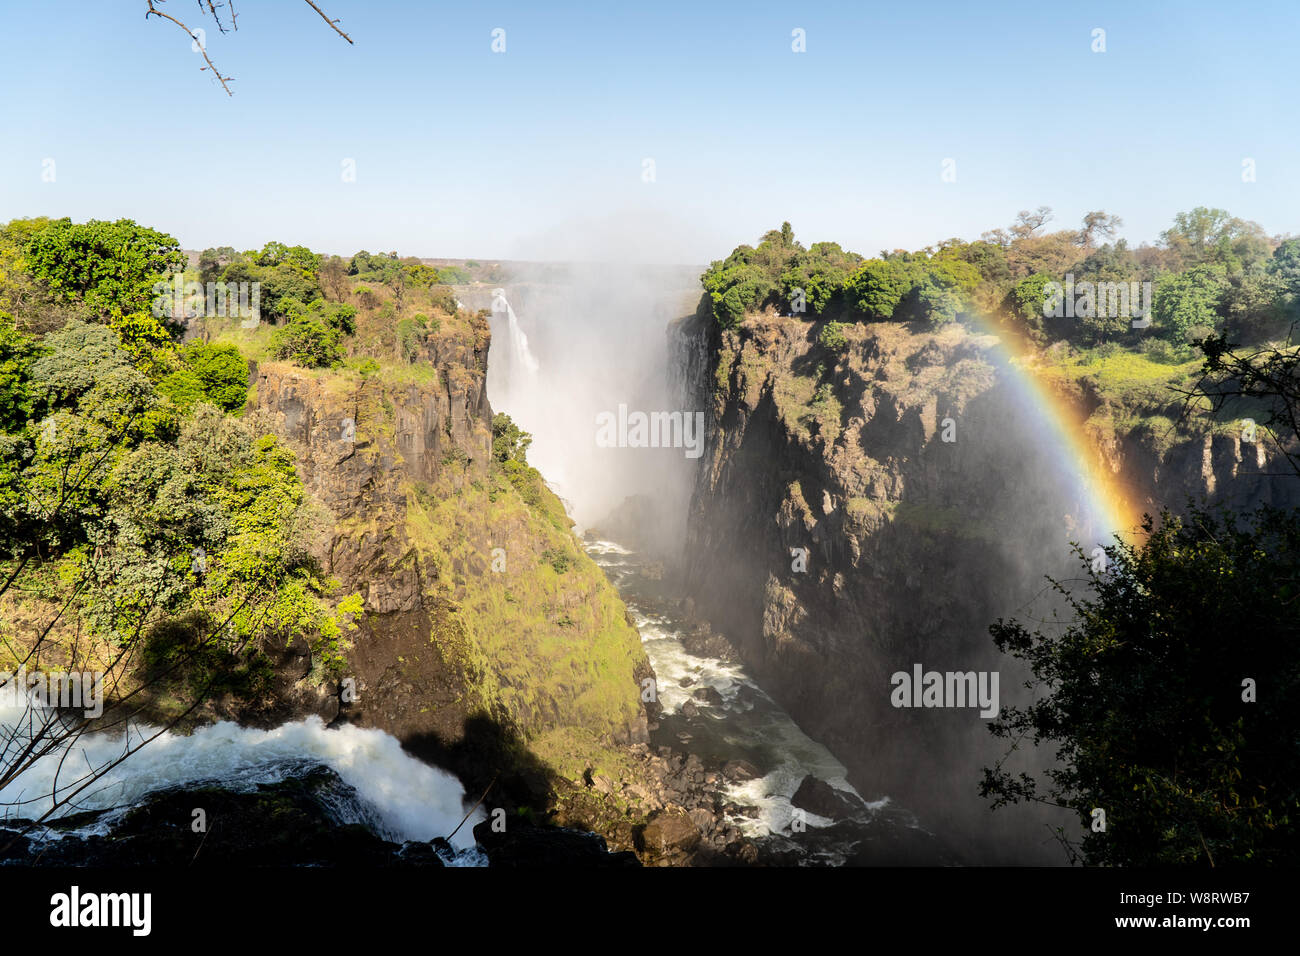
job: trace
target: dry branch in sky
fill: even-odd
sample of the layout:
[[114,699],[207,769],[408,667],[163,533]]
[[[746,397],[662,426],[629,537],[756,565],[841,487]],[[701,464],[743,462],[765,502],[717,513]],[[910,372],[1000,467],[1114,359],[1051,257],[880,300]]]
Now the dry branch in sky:
[[[164,4],[168,0],[146,0],[147,5],[146,18],[154,16],[171,21],[187,33],[193,41],[194,49],[202,55],[206,64],[203,70],[210,69],[228,95],[233,95],[227,83],[234,78],[221,74],[207,53],[205,38],[177,17],[158,8],[155,4]],[[237,15],[233,0],[218,3],[213,0],[197,0],[200,16],[210,16],[221,34],[227,33],[227,22],[223,21],[220,11],[224,8],[228,10],[228,24],[231,31],[237,31]],[[353,39],[338,26],[339,20],[330,18],[314,0],[304,0],[339,35],[352,45]]]

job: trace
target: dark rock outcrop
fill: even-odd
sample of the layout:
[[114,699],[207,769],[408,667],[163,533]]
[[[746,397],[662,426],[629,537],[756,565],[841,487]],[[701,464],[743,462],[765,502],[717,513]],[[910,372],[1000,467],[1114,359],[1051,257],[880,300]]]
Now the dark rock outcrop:
[[[50,829],[65,832],[59,839],[41,839],[24,835],[24,821],[8,821],[0,831],[1,861],[8,864],[56,866],[138,866],[161,867],[218,866],[444,866],[454,851],[445,842],[396,844],[379,837],[367,824],[339,822],[338,807],[350,804],[363,814],[354,790],[326,766],[303,767],[282,782],[260,785],[248,792],[233,791],[214,781],[153,792],[115,821],[108,812],[86,812],[51,822]],[[94,824],[107,825],[108,835],[72,832]],[[195,831],[195,808],[203,810],[203,828]]]
[[485,851],[492,867],[549,868],[569,866],[588,866],[635,867],[640,865],[635,853],[625,852],[609,853],[604,838],[596,834],[560,827],[538,827],[525,824],[507,823],[505,830],[495,831],[492,820],[486,820],[474,827],[475,840]]
[[861,812],[865,809],[862,803],[850,793],[833,788],[830,784],[811,775],[806,775],[791,798],[791,805],[811,813],[834,820],[840,820]]

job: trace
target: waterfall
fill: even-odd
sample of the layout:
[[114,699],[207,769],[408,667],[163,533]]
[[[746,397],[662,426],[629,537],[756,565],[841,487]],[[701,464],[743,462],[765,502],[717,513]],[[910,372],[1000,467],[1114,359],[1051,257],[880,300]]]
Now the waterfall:
[[[487,383],[489,400],[494,410],[510,415],[516,424],[536,437],[539,432],[545,433],[557,422],[569,422],[573,416],[566,411],[571,399],[551,383],[544,384],[540,363],[530,348],[527,334],[523,331],[516,314],[500,287],[493,290],[494,343],[501,342],[506,346],[502,353],[497,353],[495,345],[489,365]],[[567,480],[565,459],[543,443],[534,443],[529,453],[529,462],[542,471],[552,489],[561,494],[565,492]],[[548,365],[547,373],[554,376],[556,369]],[[504,335],[499,334],[504,319]]]
[[507,316],[512,364],[522,369],[531,376],[535,376],[539,369],[539,364],[529,349],[527,337],[519,325],[517,317],[513,309],[505,298],[503,289],[495,289],[493,293],[492,312],[503,313]]

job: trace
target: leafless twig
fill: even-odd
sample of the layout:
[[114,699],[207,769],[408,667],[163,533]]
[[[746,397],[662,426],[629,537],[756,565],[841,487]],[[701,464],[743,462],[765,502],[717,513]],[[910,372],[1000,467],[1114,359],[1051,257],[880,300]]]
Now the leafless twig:
[[[203,70],[210,69],[229,97],[234,95],[227,83],[234,78],[221,74],[207,53],[205,41],[193,30],[178,18],[158,8],[155,4],[163,4],[167,0],[146,0],[147,6],[146,17],[155,16],[173,22],[188,34],[193,41],[195,48],[204,58],[206,65]],[[219,13],[221,7],[228,7],[230,15],[230,31],[237,31],[237,15],[233,0],[229,0],[225,3],[219,3],[214,0],[196,0],[201,16],[210,16],[222,34],[227,34],[227,28]],[[354,44],[353,39],[338,26],[340,20],[331,18],[312,0],[306,0],[307,4],[340,36],[350,44]]]
[[[206,44],[187,25],[177,18],[156,8],[154,4],[156,0],[146,0],[148,7],[146,14],[146,19],[152,15],[169,20],[177,25],[191,37],[196,47],[213,73],[229,96],[233,95],[226,81],[233,78],[224,76],[219,72],[206,52]],[[165,0],[157,0],[157,2],[165,2]]]
[[340,22],[336,19],[330,19],[313,0],[305,0],[334,30],[350,44],[353,44],[352,39],[336,25]]

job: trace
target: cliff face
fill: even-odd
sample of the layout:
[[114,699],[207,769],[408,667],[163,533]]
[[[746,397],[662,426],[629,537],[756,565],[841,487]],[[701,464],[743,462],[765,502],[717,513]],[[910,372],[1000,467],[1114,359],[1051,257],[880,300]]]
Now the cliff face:
[[[748,317],[738,328],[722,332],[705,316],[683,321],[675,331],[693,406],[708,411],[707,445],[693,494],[686,551],[687,587],[696,613],[726,635],[761,682],[811,735],[825,742],[850,769],[850,779],[865,792],[887,792],[939,823],[988,814],[975,792],[982,768],[1002,756],[975,708],[912,709],[892,707],[890,675],[921,663],[926,671],[1000,670],[1001,703],[1023,702],[1022,674],[996,655],[987,628],[997,617],[1045,617],[1052,610],[1045,576],[1077,576],[1068,542],[1098,541],[1086,524],[1086,498],[1061,465],[1062,451],[1051,427],[1020,389],[994,340],[954,326],[937,333],[915,333],[894,324],[849,327],[847,349],[835,354],[816,344],[817,325],[771,314]],[[1139,476],[1128,484],[1143,501],[1177,502],[1180,491],[1257,492],[1246,477],[1268,467],[1226,434],[1158,452],[1137,437],[1112,435],[1099,453],[1116,474]]]
[[544,804],[551,753],[562,745],[588,755],[610,746],[646,740],[646,722],[638,682],[650,672],[636,632],[612,586],[581,550],[558,501],[539,480],[505,474],[492,456],[491,416],[485,390],[488,332],[477,319],[470,327],[442,331],[428,341],[414,366],[371,373],[315,371],[280,363],[263,363],[254,374],[256,404],[296,453],[303,483],[328,512],[315,553],[325,571],[365,600],[365,613],[354,633],[344,676],[355,681],[356,701],[298,687],[298,707],[391,732],[414,752],[456,770],[471,787],[500,775],[491,803]]
[[1241,511],[1263,504],[1286,507],[1300,506],[1300,494],[1292,467],[1259,428],[1254,440],[1247,440],[1243,420],[1250,416],[1244,412],[1235,420],[1222,415],[1214,430],[1198,435],[1172,434],[1170,429],[1118,429],[1113,425],[1116,409],[1092,389],[1082,388],[1068,395],[1088,419],[1099,466],[1121,479],[1137,511],[1156,515],[1164,508],[1179,512],[1189,500],[1221,503]]

